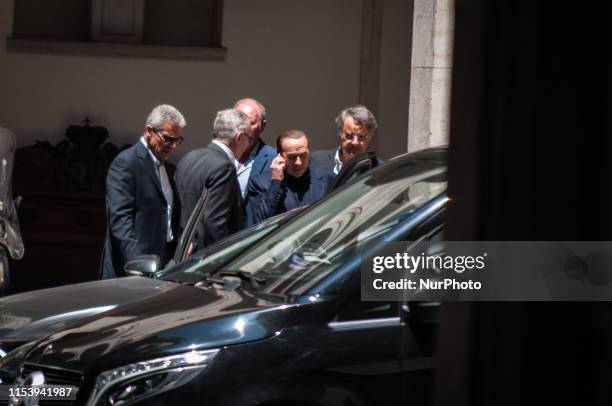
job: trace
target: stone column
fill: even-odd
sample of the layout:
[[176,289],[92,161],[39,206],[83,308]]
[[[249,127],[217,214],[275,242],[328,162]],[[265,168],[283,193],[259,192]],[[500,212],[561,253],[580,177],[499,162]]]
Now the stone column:
[[384,4],[384,0],[363,0],[362,30],[360,64],[360,72],[359,103],[365,105],[376,115],[378,111],[379,87],[380,59]]
[[408,151],[411,152],[433,146],[448,144],[453,36],[454,28],[454,0],[414,0],[413,38],[408,127]]

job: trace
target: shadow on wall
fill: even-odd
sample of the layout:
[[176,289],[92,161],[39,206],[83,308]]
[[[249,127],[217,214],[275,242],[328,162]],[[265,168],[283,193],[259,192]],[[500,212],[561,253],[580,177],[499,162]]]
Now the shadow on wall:
[[120,148],[110,143],[104,143],[109,134],[105,127],[89,126],[90,122],[86,117],[84,126],[71,125],[66,131],[66,139],[53,146],[47,141],[39,141],[34,145],[20,148],[16,151],[14,178],[15,195],[23,198],[18,212],[27,253],[22,260],[12,262],[12,279],[9,291],[13,293],[93,280],[97,279],[100,257],[106,230],[105,197],[105,179],[107,170],[115,156],[129,144]]

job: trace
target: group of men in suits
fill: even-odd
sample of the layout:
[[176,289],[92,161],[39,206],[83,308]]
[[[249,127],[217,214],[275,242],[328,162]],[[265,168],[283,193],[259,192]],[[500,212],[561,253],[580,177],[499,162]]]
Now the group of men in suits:
[[120,153],[111,164],[107,177],[107,235],[101,261],[101,278],[124,276],[124,264],[137,255],[158,254],[164,264],[172,257],[179,234],[204,191],[207,190],[207,201],[202,218],[196,229],[196,248],[201,249],[245,227],[291,209],[311,204],[323,197],[332,179],[348,161],[358,154],[367,150],[377,124],[373,114],[363,106],[354,106],[343,110],[336,120],[339,131],[339,145],[335,150],[310,152],[309,139],[302,130],[284,130],[277,139],[276,149],[266,144],[261,136],[267,124],[265,106],[253,99],[241,99],[230,109],[219,111],[213,124],[213,140],[207,147],[190,151],[179,163],[175,174],[165,162],[183,139],[181,133],[187,122],[176,108],[162,104],[154,108],[147,118],[143,135],[135,145]]

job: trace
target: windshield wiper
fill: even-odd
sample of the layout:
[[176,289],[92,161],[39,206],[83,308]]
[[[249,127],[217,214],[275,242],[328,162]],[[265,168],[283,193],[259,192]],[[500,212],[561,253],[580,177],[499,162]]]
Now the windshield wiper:
[[194,286],[198,287],[207,287],[214,283],[219,284],[226,290],[233,290],[241,286],[242,282],[248,282],[255,289],[257,289],[268,281],[265,278],[256,276],[248,272],[240,270],[223,270],[214,274],[215,276],[208,275]]

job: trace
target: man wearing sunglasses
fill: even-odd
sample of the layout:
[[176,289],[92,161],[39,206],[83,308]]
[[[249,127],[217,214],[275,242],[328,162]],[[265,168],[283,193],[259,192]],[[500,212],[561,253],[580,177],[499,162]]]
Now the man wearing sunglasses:
[[255,141],[250,133],[250,121],[245,114],[234,109],[226,109],[218,112],[213,125],[213,140],[206,148],[202,148],[191,151],[179,162],[175,176],[182,209],[181,228],[183,228],[201,196],[204,189],[208,191],[207,201],[202,218],[196,229],[196,245],[192,249],[201,249],[242,229],[246,223],[246,216],[244,204],[236,174],[236,158],[242,155]]
[[365,106],[359,105],[346,108],[340,112],[335,121],[339,132],[339,145],[337,149],[314,151],[311,156],[312,165],[334,173],[334,176],[338,174],[344,165],[357,155],[367,151],[374,134],[377,127],[377,121],[373,114]]
[[136,255],[153,254],[159,255],[164,265],[172,256],[176,245],[180,216],[178,195],[173,181],[172,170],[165,163],[183,139],[181,133],[186,124],[184,117],[175,107],[168,105],[159,105],[152,110],[146,121],[143,135],[133,146],[121,152],[113,161],[108,172],[106,182],[107,234],[101,262],[101,279],[107,279],[125,275],[124,264]]

